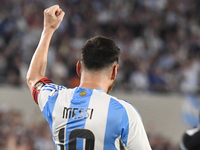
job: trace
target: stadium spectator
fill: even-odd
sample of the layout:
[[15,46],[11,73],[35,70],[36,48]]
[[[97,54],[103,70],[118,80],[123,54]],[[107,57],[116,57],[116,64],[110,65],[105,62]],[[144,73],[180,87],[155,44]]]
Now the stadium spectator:
[[[38,14],[41,14],[43,9],[55,3],[61,4],[66,14],[66,21],[62,23],[56,34],[51,46],[53,55],[60,58],[52,58],[50,54],[47,74],[53,78],[52,64],[60,64],[59,69],[60,73],[67,72],[73,79],[77,77],[71,68],[78,59],[77,57],[80,52],[80,48],[86,39],[98,35],[102,35],[114,38],[118,45],[122,50],[121,62],[120,63],[123,69],[118,70],[121,77],[116,85],[115,89],[119,88],[133,90],[137,89],[145,91],[160,92],[170,92],[175,91],[182,92],[189,90],[195,93],[199,93],[199,87],[198,80],[195,85],[193,81],[199,74],[199,70],[192,71],[193,64],[199,65],[199,56],[200,52],[199,43],[199,21],[198,17],[199,11],[198,6],[200,1],[180,0],[175,1],[170,0],[150,1],[138,0],[136,1],[126,0],[122,3],[118,0],[105,1],[97,0],[90,0],[60,1],[60,0],[44,2],[41,0],[36,1],[26,0],[1,0],[0,11],[0,58],[1,64],[0,83],[18,86],[24,85],[24,80],[18,80],[24,77],[24,70],[30,62],[30,59],[39,39],[42,28],[42,17]],[[73,53],[74,62],[67,61],[69,56],[63,53]],[[68,77],[61,75],[59,79],[54,79],[60,81],[64,80]],[[143,87],[134,87],[138,85],[137,81],[143,82]],[[139,69],[137,64],[144,64],[146,61],[145,67]],[[73,83],[67,82],[64,84],[74,86]],[[193,75],[186,73],[191,70]],[[58,51],[53,50],[58,48]],[[63,65],[61,66],[61,60]],[[124,86],[125,88],[119,87]]]

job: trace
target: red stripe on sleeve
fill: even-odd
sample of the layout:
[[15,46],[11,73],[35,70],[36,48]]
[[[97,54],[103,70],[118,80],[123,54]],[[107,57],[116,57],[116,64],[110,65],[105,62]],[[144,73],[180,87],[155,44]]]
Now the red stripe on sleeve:
[[32,92],[31,93],[33,98],[36,103],[37,105],[38,103],[38,99],[39,93],[42,87],[47,84],[52,83],[53,83],[50,79],[46,78],[43,78],[41,79],[37,82],[35,84],[32,88]]

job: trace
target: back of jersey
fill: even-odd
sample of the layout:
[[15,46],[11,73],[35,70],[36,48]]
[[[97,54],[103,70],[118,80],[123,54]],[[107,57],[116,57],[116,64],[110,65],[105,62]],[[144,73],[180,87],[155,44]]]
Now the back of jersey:
[[[137,147],[138,141],[142,140],[144,147],[142,148],[138,147],[141,150],[145,149],[146,150],[150,149],[146,135],[142,124],[139,116],[135,109],[128,103],[124,101],[119,100],[107,94],[100,89],[85,89],[80,87],[72,89],[67,89],[62,86],[58,86],[53,84],[46,84],[41,90],[39,96],[39,105],[42,112],[49,123],[55,144],[57,150],[105,150],[128,149],[137,148]],[[131,115],[133,119],[130,118]],[[139,136],[137,137],[137,133]]]

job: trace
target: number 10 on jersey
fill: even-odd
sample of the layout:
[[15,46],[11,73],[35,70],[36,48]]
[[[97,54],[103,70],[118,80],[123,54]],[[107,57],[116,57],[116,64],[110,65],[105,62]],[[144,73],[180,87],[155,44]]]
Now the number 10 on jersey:
[[[68,144],[68,149],[71,150],[77,150],[77,140],[78,138],[82,139],[86,139],[84,140],[85,142],[85,150],[94,150],[95,138],[94,134],[89,130],[87,129],[75,129],[71,131],[69,135]],[[59,140],[61,144],[60,145],[61,150],[64,150],[65,145],[64,141],[65,133],[65,128],[64,128],[60,129],[60,130],[58,134]]]

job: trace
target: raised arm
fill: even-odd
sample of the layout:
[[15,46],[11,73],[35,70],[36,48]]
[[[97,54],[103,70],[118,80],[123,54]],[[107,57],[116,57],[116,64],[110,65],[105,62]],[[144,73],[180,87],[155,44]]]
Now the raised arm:
[[50,41],[54,32],[59,26],[63,19],[65,13],[60,8],[58,5],[55,5],[49,8],[44,11],[44,28],[41,37],[40,41],[36,50],[32,58],[27,74],[27,83],[28,85],[30,90],[31,90],[35,83],[39,80],[45,77],[46,68],[47,62],[47,57]]

